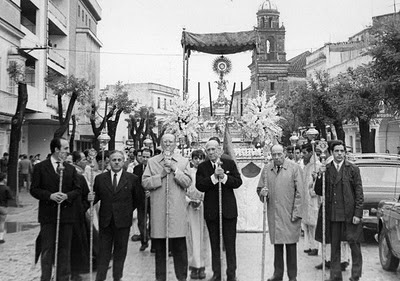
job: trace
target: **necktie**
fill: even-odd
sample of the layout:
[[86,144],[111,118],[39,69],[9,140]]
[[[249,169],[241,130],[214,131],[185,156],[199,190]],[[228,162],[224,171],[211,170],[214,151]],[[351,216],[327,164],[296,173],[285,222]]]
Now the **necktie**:
[[117,187],[117,173],[114,173],[113,182],[112,183],[114,191],[116,191]]
[[277,166],[277,173],[278,175],[281,169],[281,166]]
[[57,164],[56,171],[57,174],[60,174],[60,161],[56,161]]
[[336,164],[336,168],[339,173],[340,168],[339,164]]

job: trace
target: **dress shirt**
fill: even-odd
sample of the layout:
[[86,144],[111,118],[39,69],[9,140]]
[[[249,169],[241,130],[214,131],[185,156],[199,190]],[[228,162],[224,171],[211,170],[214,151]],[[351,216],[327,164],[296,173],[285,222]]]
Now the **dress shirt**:
[[116,186],[118,186],[122,173],[122,168],[119,172],[115,173],[115,172],[111,170],[110,173],[111,171],[111,181],[113,181],[114,175],[115,174],[117,174],[117,182]]
[[[218,183],[218,179],[214,176],[216,175],[214,174],[211,175],[211,180],[214,185]],[[224,176],[222,180],[220,181],[224,184],[226,184],[226,183],[228,179],[228,177],[225,173]],[[210,161],[215,171],[216,167],[216,164],[214,162]]]
[[57,170],[58,163],[62,163],[61,162],[59,159],[55,159],[52,155],[50,158],[50,160],[55,172],[58,173]]
[[340,163],[336,163],[334,160],[333,162],[335,166],[335,167],[337,170],[339,172],[342,165],[344,161],[343,159]]

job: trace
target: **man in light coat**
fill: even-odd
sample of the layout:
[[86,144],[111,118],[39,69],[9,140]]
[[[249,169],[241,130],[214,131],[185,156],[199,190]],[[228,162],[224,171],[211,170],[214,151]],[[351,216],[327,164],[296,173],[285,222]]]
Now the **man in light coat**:
[[268,217],[268,226],[271,244],[274,244],[274,275],[267,281],[282,281],[284,272],[284,261],[283,256],[284,244],[286,247],[287,273],[290,281],[297,281],[297,242],[299,242],[302,213],[302,207],[303,183],[302,172],[299,166],[293,162],[285,159],[284,148],[280,145],[274,145],[271,149],[271,154],[273,161],[265,166],[257,188],[258,193],[262,202],[267,198],[268,205],[267,209]]
[[[176,144],[175,136],[170,134],[165,134],[162,138],[161,145],[164,152],[149,159],[146,168],[142,177],[142,184],[143,188],[150,191],[151,229],[151,233],[152,243],[156,250],[155,260],[156,270],[156,280],[161,281],[166,280],[166,225],[168,222],[168,236],[174,260],[176,277],[179,281],[186,280],[188,263],[186,241],[187,228],[186,191],[192,182],[190,168],[189,160],[178,154],[173,154]],[[170,151],[172,155],[168,156],[166,151]],[[167,206],[168,201],[168,213],[166,213]],[[168,194],[166,192],[168,186]]]

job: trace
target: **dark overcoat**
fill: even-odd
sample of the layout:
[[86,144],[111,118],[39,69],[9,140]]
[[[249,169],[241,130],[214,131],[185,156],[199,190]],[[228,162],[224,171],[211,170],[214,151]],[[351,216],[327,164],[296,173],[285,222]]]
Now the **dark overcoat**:
[[[331,239],[330,234],[330,223],[332,206],[333,190],[333,185],[341,184],[342,186],[344,202],[345,226],[345,230],[341,237],[342,241],[348,241],[361,242],[363,239],[363,233],[362,222],[356,225],[352,223],[353,217],[354,216],[362,218],[363,214],[363,204],[364,198],[363,193],[362,182],[359,168],[353,164],[345,160],[339,172],[337,174],[333,161],[326,165],[325,185],[326,207],[325,205],[326,215],[326,243],[330,243]],[[317,227],[315,237],[317,241],[322,242],[322,205],[320,206],[318,216]],[[316,180],[315,189],[316,194],[322,196],[322,177],[320,177]]]

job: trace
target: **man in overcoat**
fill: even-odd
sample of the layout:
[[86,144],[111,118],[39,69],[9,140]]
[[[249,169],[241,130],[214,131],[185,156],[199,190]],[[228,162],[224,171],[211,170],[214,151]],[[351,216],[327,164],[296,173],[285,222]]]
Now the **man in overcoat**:
[[282,281],[284,272],[284,260],[283,256],[284,246],[286,247],[287,273],[290,281],[297,281],[297,243],[300,237],[302,213],[303,209],[302,203],[303,187],[303,181],[302,172],[299,166],[292,161],[285,158],[284,150],[282,146],[278,144],[271,147],[271,153],[273,161],[265,166],[260,179],[257,189],[259,195],[262,202],[264,201],[264,197],[267,197],[268,228],[271,244],[274,244],[274,275],[267,281]]
[[122,151],[114,151],[110,153],[109,162],[111,169],[96,176],[93,187],[94,193],[89,194],[89,201],[94,200],[94,204],[101,200],[99,215],[99,254],[97,260],[97,270],[96,281],[105,281],[111,257],[113,255],[113,280],[118,281],[122,279],[124,263],[126,258],[129,235],[133,217],[133,212],[137,204],[136,187],[138,184],[138,179],[136,175],[123,171],[124,155]]
[[[331,144],[331,149],[333,156],[333,161],[325,166],[321,166],[321,172],[325,172],[325,189],[326,203],[325,207],[326,215],[326,243],[331,243],[331,253],[330,280],[342,280],[342,275],[340,262],[341,252],[340,245],[341,241],[348,241],[351,249],[352,262],[351,281],[359,281],[362,271],[362,256],[360,243],[363,238],[363,230],[361,220],[363,213],[363,188],[359,168],[345,159],[345,147],[342,141],[338,141]],[[317,241],[322,242],[322,209],[320,209],[317,225],[316,236]],[[322,177],[318,176],[315,186],[315,193],[322,196]]]
[[[196,187],[200,192],[205,192],[204,199],[204,215],[209,233],[212,253],[212,264],[213,276],[210,281],[221,281],[220,247],[219,224],[219,181],[221,181],[222,189],[222,234],[226,252],[226,256],[227,268],[226,272],[227,276],[227,281],[232,281],[236,280],[236,231],[238,211],[234,190],[238,188],[242,185],[242,180],[234,161],[226,157],[222,158],[219,152],[220,150],[217,140],[209,140],[206,145],[207,160],[199,164],[196,176]],[[222,162],[221,166],[218,165],[218,158],[221,157],[220,161]]]
[[[51,281],[53,263],[55,252],[56,231],[57,223],[58,204],[61,204],[59,237],[58,244],[57,281],[69,281],[71,270],[70,266],[71,244],[73,229],[73,224],[79,220],[79,211],[75,202],[81,193],[81,189],[76,170],[73,166],[67,163],[62,163],[69,151],[69,142],[65,139],[59,138],[55,138],[50,142],[51,157],[37,164],[34,168],[30,192],[33,197],[39,200],[39,210],[38,215],[40,228],[41,272],[41,281]],[[62,165],[64,169],[63,172],[61,193],[59,190]]]
[[[150,223],[152,244],[156,251],[155,259],[156,273],[156,281],[166,281],[166,231],[168,222],[168,236],[174,261],[175,275],[179,281],[186,280],[187,276],[188,264],[186,241],[187,228],[186,191],[192,182],[190,168],[189,159],[183,157],[179,154],[175,154],[176,140],[174,135],[170,134],[165,134],[162,138],[161,145],[164,152],[149,159],[146,168],[142,177],[142,185],[144,189],[150,191],[150,215],[151,219]],[[166,212],[167,206],[168,201],[168,215]],[[172,155],[167,155],[169,151]]]

